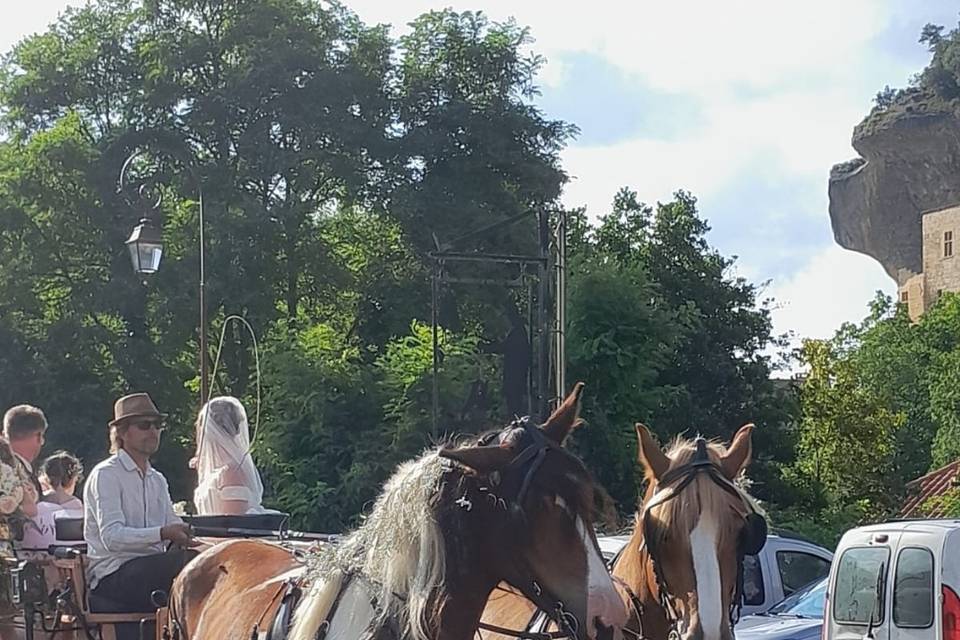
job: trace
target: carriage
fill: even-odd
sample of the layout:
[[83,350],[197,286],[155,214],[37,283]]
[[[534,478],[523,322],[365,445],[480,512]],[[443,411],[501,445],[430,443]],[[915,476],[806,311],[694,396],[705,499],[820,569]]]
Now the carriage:
[[[157,606],[154,611],[130,611],[90,594],[87,589],[86,558],[82,517],[65,517],[56,519],[56,537],[59,543],[44,549],[21,550],[19,559],[9,559],[7,569],[10,598],[15,614],[4,622],[0,622],[0,640],[117,640],[119,625],[138,626],[141,640],[162,640],[171,638],[167,618],[166,594],[156,593],[154,599]],[[338,536],[334,534],[321,534],[292,531],[286,527],[287,514],[260,514],[221,516],[184,516],[207,547],[226,538],[257,538],[302,553],[319,544],[335,541]]]

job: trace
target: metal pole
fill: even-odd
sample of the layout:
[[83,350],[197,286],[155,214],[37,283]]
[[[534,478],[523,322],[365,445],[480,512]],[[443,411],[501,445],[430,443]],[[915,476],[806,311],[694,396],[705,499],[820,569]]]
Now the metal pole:
[[528,328],[528,351],[527,374],[526,384],[527,412],[527,416],[534,416],[540,412],[539,403],[535,402],[537,397],[536,382],[534,376],[534,371],[535,355],[534,351],[535,339],[535,332],[537,324],[534,309],[535,294],[534,293],[534,284],[532,278],[527,278],[527,285],[526,310],[526,325]]
[[539,397],[538,410],[541,421],[546,419],[550,413],[548,387],[549,373],[550,327],[552,323],[547,316],[549,289],[549,280],[551,273],[549,266],[550,248],[549,215],[545,209],[541,209],[538,213],[540,249],[541,261],[538,265],[539,284],[538,299],[538,321],[537,326],[539,341],[537,382]]
[[194,176],[198,192],[199,216],[199,295],[200,317],[200,333],[199,337],[200,351],[200,398],[201,408],[209,398],[208,355],[208,322],[205,295],[205,251],[204,222],[204,199],[201,184],[198,176],[194,172]]
[[438,326],[438,300],[439,296],[440,262],[435,260],[431,280],[431,323],[433,360],[432,367],[432,429],[434,441],[438,440],[439,434],[439,387],[438,383],[439,361]]
[[556,348],[555,353],[556,361],[555,365],[556,369],[555,390],[557,398],[562,397],[567,389],[566,376],[566,354],[565,347],[566,315],[566,271],[567,259],[566,250],[567,220],[566,211],[561,209],[556,240],[557,259],[556,264],[556,287],[555,291],[556,317]]

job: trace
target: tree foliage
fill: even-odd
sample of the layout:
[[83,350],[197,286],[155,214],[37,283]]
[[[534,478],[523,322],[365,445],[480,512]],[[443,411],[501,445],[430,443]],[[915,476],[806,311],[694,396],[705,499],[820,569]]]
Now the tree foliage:
[[862,324],[843,326],[831,340],[806,342],[801,357],[810,368],[801,390],[802,417],[797,462],[787,474],[813,519],[827,519],[829,513],[844,513],[856,519],[845,524],[888,517],[897,513],[906,495],[907,483],[931,470],[960,458],[957,414],[960,404],[956,390],[958,365],[960,361],[960,297],[947,293],[914,324],[903,307],[878,294]]
[[768,306],[758,300],[758,287],[728,274],[732,261],[711,248],[705,236],[709,228],[697,212],[695,198],[679,191],[672,201],[651,207],[638,201],[636,193],[624,188],[615,196],[612,211],[591,228],[580,214],[574,217],[569,243],[572,248],[569,343],[571,374],[592,384],[588,401],[595,424],[583,437],[583,449],[594,460],[602,481],[622,505],[633,504],[637,494],[635,421],[646,422],[664,442],[679,434],[729,439],[738,427],[750,421],[761,425],[755,436],[756,461],[751,470],[756,496],[771,500],[782,487],[776,463],[792,460],[790,441],[790,400],[771,381],[771,366],[764,348],[778,343],[772,335]]

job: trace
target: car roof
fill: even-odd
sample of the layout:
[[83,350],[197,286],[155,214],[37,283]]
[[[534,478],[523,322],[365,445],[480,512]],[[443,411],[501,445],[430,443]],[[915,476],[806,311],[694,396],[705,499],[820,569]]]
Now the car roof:
[[[605,557],[610,558],[616,555],[629,541],[632,535],[628,534],[621,534],[610,536],[598,536],[598,542],[601,552]],[[768,533],[767,540],[783,539],[822,550],[832,555],[832,553],[814,542],[800,536],[789,534],[789,532],[778,531],[774,533]]]
[[611,558],[617,554],[630,540],[630,535],[617,535],[615,536],[598,536],[597,540],[602,554],[606,557]]
[[892,520],[882,523],[858,527],[851,530],[861,533],[913,532],[921,532],[935,534],[946,534],[960,529],[960,519],[916,519],[914,520]]

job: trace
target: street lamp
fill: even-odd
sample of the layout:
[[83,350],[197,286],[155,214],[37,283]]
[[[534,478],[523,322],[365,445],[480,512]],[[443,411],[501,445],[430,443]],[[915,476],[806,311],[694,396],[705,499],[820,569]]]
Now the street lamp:
[[130,254],[134,270],[140,274],[153,274],[159,269],[163,248],[160,232],[153,224],[151,220],[145,217],[141,219],[139,224],[134,228],[126,243]]
[[[158,271],[163,251],[163,247],[160,230],[153,221],[155,215],[159,218],[159,213],[162,202],[162,193],[159,189],[154,193],[152,176],[132,176],[134,166],[146,153],[142,150],[135,150],[122,165],[118,179],[119,191],[127,196],[128,202],[134,204],[129,196],[131,191],[136,194],[137,204],[142,211],[139,223],[135,226],[125,244],[128,248],[134,270],[139,274],[152,274]],[[200,317],[199,322],[201,407],[209,399],[209,389],[207,353],[208,349],[207,334],[207,316],[205,300],[205,266],[204,213],[202,186],[193,164],[188,162],[186,166],[198,191],[199,257],[199,295]],[[132,182],[138,182],[136,189],[128,189]]]

